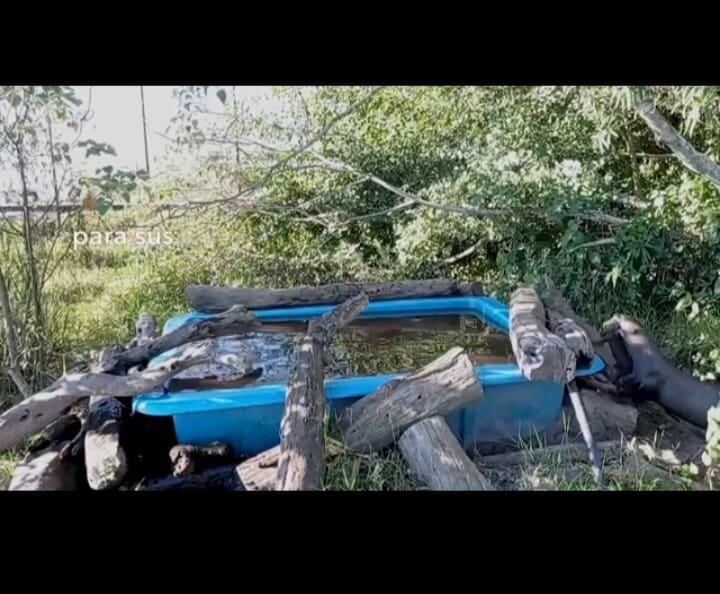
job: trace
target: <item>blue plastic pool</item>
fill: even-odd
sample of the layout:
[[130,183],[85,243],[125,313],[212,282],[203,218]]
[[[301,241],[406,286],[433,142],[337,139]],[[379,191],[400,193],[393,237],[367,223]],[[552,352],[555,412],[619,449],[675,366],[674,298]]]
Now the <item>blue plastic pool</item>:
[[[172,417],[179,443],[203,444],[218,440],[229,442],[238,453],[253,455],[276,445],[280,442],[279,429],[284,407],[286,384],[262,384],[242,388],[145,394],[134,398],[134,411],[147,415]],[[477,365],[476,372],[483,385],[484,395],[481,400],[446,417],[449,425],[465,448],[469,448],[478,442],[521,437],[542,429],[556,421],[562,407],[564,385],[548,382],[531,382],[524,378],[514,363]],[[489,297],[472,296],[399,300],[372,301],[360,315],[360,319],[461,315],[475,315],[490,326],[507,333],[509,324],[509,309],[504,303]],[[326,390],[329,408],[338,412],[388,381],[404,374],[389,374],[326,380]],[[263,322],[304,322],[321,315],[332,309],[332,304],[274,309],[257,309],[254,314]],[[165,323],[164,334],[186,324],[213,314],[194,312],[173,317]],[[604,368],[604,362],[597,355],[591,363],[577,369],[576,376],[594,375]],[[166,357],[172,352],[166,352],[155,360]]]

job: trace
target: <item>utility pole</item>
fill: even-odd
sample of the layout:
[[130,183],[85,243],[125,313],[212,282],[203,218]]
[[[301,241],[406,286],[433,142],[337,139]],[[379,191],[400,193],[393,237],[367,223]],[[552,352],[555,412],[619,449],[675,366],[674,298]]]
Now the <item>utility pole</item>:
[[146,168],[146,172],[149,177],[150,174],[150,165],[149,160],[148,141],[147,134],[146,115],[145,110],[144,91],[143,86],[140,86],[141,105],[142,113],[143,130],[144,142],[145,156]]

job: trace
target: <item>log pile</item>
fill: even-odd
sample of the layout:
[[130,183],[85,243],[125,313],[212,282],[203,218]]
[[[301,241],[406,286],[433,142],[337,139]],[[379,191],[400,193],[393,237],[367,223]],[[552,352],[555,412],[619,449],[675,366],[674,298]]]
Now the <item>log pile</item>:
[[[103,349],[84,371],[73,371],[0,414],[0,450],[17,447],[36,436],[11,481],[9,490],[208,490],[287,491],[323,489],[326,459],[338,455],[366,456],[396,447],[412,475],[428,490],[489,491],[498,489],[487,472],[527,460],[514,444],[493,444],[493,455],[482,455],[485,444],[477,444],[474,457],[464,449],[445,417],[484,398],[483,387],[467,351],[455,346],[426,365],[392,380],[343,410],[336,420],[337,437],[326,436],[327,404],[324,375],[330,346],[337,331],[362,314],[371,299],[484,294],[479,284],[442,280],[330,285],[270,291],[237,287],[187,287],[186,294],[194,308],[212,315],[157,337],[155,319],[147,313],[139,318],[132,342]],[[231,368],[220,377],[176,378],[182,371],[218,360],[218,338],[279,330],[262,326],[249,308],[284,307],[311,303],[336,306],[310,323],[295,352],[296,364],[288,383],[278,445],[248,459],[225,443],[181,444],[159,419],[130,414],[133,396],[171,385],[194,389],[241,386],[258,380],[263,369]],[[568,399],[558,423],[539,436],[546,447],[537,452],[586,460],[588,450],[576,441],[581,435],[591,447],[591,461],[618,453],[620,445],[643,425],[637,406],[618,385],[617,337],[604,337],[578,316],[551,282],[542,298],[534,287],[520,286],[510,300],[510,344],[520,371],[529,380],[568,384]],[[575,381],[576,365],[591,359],[597,351],[607,363],[605,373]],[[649,460],[650,473],[662,477],[668,470]]]

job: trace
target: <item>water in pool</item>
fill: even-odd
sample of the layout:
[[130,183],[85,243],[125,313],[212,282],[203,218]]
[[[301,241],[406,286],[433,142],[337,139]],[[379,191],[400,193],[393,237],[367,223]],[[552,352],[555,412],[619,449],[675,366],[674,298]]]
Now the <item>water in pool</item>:
[[[451,348],[457,346],[465,348],[474,364],[505,363],[514,361],[509,338],[503,333],[492,329],[473,315],[405,318],[357,320],[336,333],[330,348],[330,361],[326,369],[326,377],[331,378],[388,373],[410,372],[430,362]],[[295,365],[294,348],[302,339],[307,329],[306,323],[275,323],[263,325],[270,331],[226,338],[219,340],[222,350],[237,354],[246,361],[247,371],[262,369],[262,375],[252,383],[286,383]],[[179,374],[177,378],[194,378],[222,373],[215,365],[195,367]]]

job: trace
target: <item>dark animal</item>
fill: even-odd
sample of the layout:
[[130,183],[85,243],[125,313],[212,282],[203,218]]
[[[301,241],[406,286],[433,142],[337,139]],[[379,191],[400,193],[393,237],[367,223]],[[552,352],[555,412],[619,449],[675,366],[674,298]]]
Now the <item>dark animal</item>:
[[623,315],[615,315],[603,325],[603,338],[608,341],[618,366],[617,383],[621,392],[636,399],[653,399],[682,418],[701,427],[707,427],[707,411],[717,404],[720,397],[720,384],[701,381],[676,367],[661,351],[635,320]]

